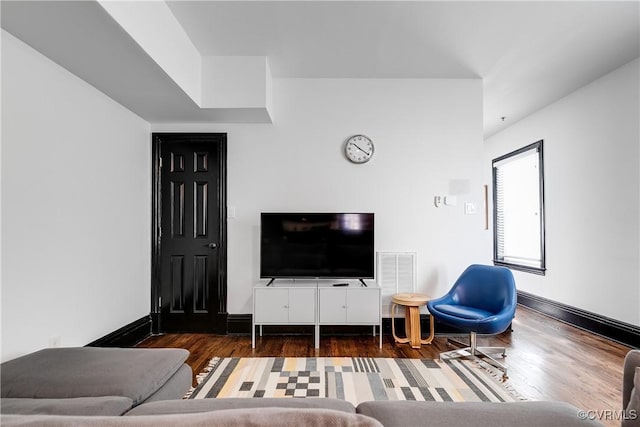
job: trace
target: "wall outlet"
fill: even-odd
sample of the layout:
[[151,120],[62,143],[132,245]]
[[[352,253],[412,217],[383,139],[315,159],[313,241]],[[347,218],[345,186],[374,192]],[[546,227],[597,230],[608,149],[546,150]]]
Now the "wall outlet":
[[464,205],[464,211],[465,215],[472,215],[477,213],[476,205],[475,204],[470,202],[466,202]]
[[57,335],[55,336],[51,336],[49,339],[49,348],[57,348],[61,346],[61,336]]

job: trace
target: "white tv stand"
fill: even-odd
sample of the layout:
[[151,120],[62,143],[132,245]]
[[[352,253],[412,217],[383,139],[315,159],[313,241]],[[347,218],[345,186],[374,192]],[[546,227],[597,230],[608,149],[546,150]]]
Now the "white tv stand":
[[[262,325],[314,325],[315,348],[319,348],[320,334],[320,326],[327,325],[372,325],[374,337],[376,334],[376,325],[379,329],[379,347],[382,347],[381,288],[375,284],[369,284],[365,287],[356,280],[330,280],[297,282],[289,280],[284,280],[263,284],[255,285],[253,291],[252,348],[255,348],[256,326],[259,326],[259,335],[262,336]],[[333,283],[348,282],[348,286],[333,287]]]

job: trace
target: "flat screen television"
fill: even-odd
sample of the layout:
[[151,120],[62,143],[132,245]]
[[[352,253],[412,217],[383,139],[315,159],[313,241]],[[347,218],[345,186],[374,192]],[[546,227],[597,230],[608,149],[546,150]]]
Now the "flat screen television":
[[374,213],[261,213],[261,235],[260,278],[344,278],[373,279],[375,259],[374,250]]

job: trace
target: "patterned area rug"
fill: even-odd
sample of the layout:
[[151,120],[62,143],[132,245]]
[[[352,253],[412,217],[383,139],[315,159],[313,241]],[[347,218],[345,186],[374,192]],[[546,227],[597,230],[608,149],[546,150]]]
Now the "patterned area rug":
[[192,399],[241,397],[254,398],[287,397],[330,397],[349,401],[354,405],[371,400],[465,401],[489,401],[496,402],[521,400],[516,394],[491,376],[488,371],[473,362],[457,360],[439,361],[427,359],[371,358],[344,358],[340,357],[306,358],[263,357],[259,358],[213,358],[205,371],[197,377],[199,385],[190,391],[186,398]]

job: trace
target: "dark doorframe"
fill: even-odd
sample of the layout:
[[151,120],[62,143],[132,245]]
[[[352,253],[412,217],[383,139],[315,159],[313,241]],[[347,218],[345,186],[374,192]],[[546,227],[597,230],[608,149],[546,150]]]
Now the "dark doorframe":
[[217,145],[219,157],[219,177],[218,186],[219,208],[218,273],[218,286],[216,290],[217,314],[219,328],[216,328],[216,333],[227,334],[227,226],[226,179],[227,175],[226,154],[226,133],[152,133],[152,202],[151,233],[152,238],[151,265],[151,310],[152,334],[164,332],[160,323],[161,311],[161,235],[162,213],[161,156],[163,141],[184,139],[193,142],[205,142]]

